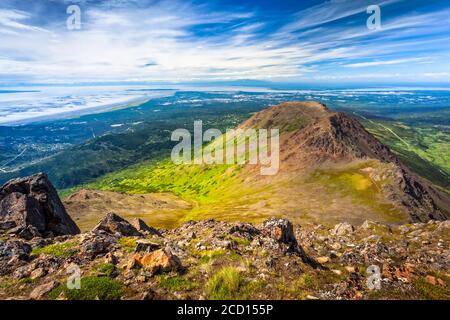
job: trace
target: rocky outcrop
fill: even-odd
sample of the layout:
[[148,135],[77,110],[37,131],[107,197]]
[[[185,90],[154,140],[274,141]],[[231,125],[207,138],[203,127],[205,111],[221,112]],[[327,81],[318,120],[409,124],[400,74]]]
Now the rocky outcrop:
[[134,227],[140,232],[144,234],[160,236],[160,234],[157,229],[154,228],[149,226],[141,219],[138,218],[134,218],[130,220],[130,224]]
[[[449,222],[432,221],[391,227],[369,221],[354,228],[346,222],[334,227],[307,223],[301,227],[283,219],[272,218],[258,225],[210,220],[188,222],[175,229],[161,230],[160,236],[150,235],[121,237],[119,232],[110,233],[104,230],[98,230],[79,235],[29,240],[0,240],[0,299],[44,299],[55,298],[52,289],[66,285],[69,276],[79,269],[82,280],[98,285],[99,290],[121,287],[120,299],[211,299],[211,283],[226,281],[228,276],[239,281],[239,285],[234,287],[233,298],[255,299],[372,299],[374,292],[367,287],[367,280],[372,274],[366,269],[378,267],[380,271],[382,290],[375,292],[380,299],[448,299]],[[62,290],[56,299],[73,299]],[[113,217],[115,222],[125,220]],[[316,269],[311,268],[312,263],[317,265]],[[79,299],[85,298],[80,291]],[[108,295],[99,295],[100,300]]]
[[104,219],[92,230],[94,232],[102,230],[108,233],[113,234],[117,234],[120,236],[142,236],[144,235],[140,232],[132,225],[127,221],[114,213],[108,213]]
[[297,241],[293,230],[293,226],[291,222],[285,219],[277,219],[273,218],[266,221],[263,225],[263,233],[271,237],[277,241],[285,244],[292,245],[297,245]]
[[70,235],[78,234],[80,231],[75,223],[67,213],[54,187],[48,179],[47,175],[41,173],[29,177],[11,180],[0,188],[0,229],[17,235],[23,238],[28,239],[38,236],[47,237],[51,236]]

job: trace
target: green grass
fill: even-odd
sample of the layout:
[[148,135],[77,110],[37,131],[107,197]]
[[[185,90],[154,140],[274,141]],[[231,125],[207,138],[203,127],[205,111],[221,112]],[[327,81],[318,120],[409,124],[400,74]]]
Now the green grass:
[[414,281],[414,286],[422,298],[428,300],[446,300],[450,299],[450,294],[448,290],[438,285],[434,285],[427,282],[423,279],[422,279]]
[[[390,165],[371,160],[350,165],[345,167],[316,170],[307,180],[310,183],[319,183],[323,185],[332,193],[351,198],[353,203],[368,206],[374,210],[385,216],[388,220],[393,222],[400,221],[404,218],[404,214],[390,203],[382,200],[384,196],[382,193],[383,186],[392,182],[393,176]],[[379,173],[382,173],[385,178],[379,181],[374,181],[364,169],[372,169]]]
[[223,238],[225,239],[234,242],[239,245],[248,246],[251,244],[251,241],[246,239],[238,238],[240,237],[236,237],[229,235],[227,235]]
[[450,132],[448,126],[412,124],[408,126],[405,122],[395,121],[385,121],[378,120],[374,121],[364,121],[364,126],[382,142],[390,147],[400,158],[403,162],[420,175],[441,187],[448,192],[450,192]]
[[58,243],[50,245],[40,248],[36,248],[32,250],[32,255],[46,254],[62,258],[67,258],[77,253],[78,251],[77,247],[78,243],[74,241],[68,241],[70,242]]
[[204,250],[200,250],[194,249],[192,253],[194,255],[198,257],[199,259],[199,263],[201,264],[205,264],[209,263],[209,262],[220,258],[221,259],[229,261],[235,261],[240,260],[241,256],[233,251],[229,251],[224,249]]
[[104,275],[110,277],[113,275],[116,270],[116,266],[114,264],[108,263],[103,263],[98,265],[97,264],[94,268],[94,272],[95,271],[100,275]]
[[241,291],[244,286],[244,280],[240,271],[235,268],[231,267],[225,267],[213,275],[208,281],[206,285],[206,294],[208,299],[215,300],[235,300],[241,298]]
[[67,300],[119,300],[121,296],[123,287],[122,283],[114,279],[107,277],[101,277],[92,276],[88,277],[81,278],[81,289],[74,289],[70,290],[65,286],[61,286],[53,290],[49,294],[49,298],[54,299],[58,298],[62,292]]
[[160,276],[158,280],[158,282],[159,286],[166,289],[170,291],[187,291],[195,289],[198,285],[191,280],[184,277],[178,276]]
[[230,182],[236,173],[236,166],[228,165],[176,165],[169,160],[156,164],[147,163],[115,173],[107,175],[96,182],[88,185],[86,187],[93,189],[123,192],[134,194],[161,192],[171,192],[186,199],[209,202],[215,200],[211,198],[211,192],[219,186],[223,186]]
[[211,300],[236,300],[240,299],[244,300],[249,299],[264,288],[266,283],[262,280],[249,280],[244,278],[243,273],[236,268],[231,266],[226,266],[213,274],[208,280],[205,286],[205,293],[207,298]]
[[123,237],[118,240],[118,242],[119,246],[123,249],[130,253],[134,251],[137,245],[137,239],[133,237]]

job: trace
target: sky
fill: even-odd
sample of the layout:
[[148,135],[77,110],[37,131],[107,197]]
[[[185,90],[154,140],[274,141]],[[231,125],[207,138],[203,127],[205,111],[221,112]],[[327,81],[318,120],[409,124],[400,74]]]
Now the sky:
[[[341,82],[368,83],[425,82],[436,83],[450,83],[450,1],[410,0],[330,0],[326,1],[276,0],[219,0],[111,0],[107,1],[91,0],[0,0],[0,86],[24,83],[137,82],[155,82],[230,81],[242,79],[297,83]],[[72,4],[80,7],[80,30],[70,30],[67,26],[67,9]],[[377,29],[367,28],[367,21],[373,14],[366,11],[371,4],[380,7],[381,26]]]

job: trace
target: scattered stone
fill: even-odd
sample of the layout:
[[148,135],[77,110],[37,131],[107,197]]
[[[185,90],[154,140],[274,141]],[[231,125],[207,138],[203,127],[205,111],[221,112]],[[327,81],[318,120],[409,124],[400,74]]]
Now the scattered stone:
[[355,267],[353,266],[346,266],[345,268],[347,272],[351,273],[355,273],[356,271]]
[[152,290],[150,289],[148,290],[142,294],[141,299],[142,300],[155,300],[157,296],[155,292]]
[[58,286],[58,283],[55,281],[51,281],[51,282],[41,285],[35,288],[30,294],[30,299],[34,300],[38,300],[42,299],[45,295],[54,289]]
[[152,242],[148,240],[138,240],[137,243],[137,245],[135,249],[135,253],[144,252],[145,252],[149,253],[158,249],[160,249],[161,245],[158,243]]
[[38,268],[34,270],[33,270],[30,275],[30,279],[33,280],[40,278],[44,276],[45,276],[46,272],[45,272],[44,268]]
[[108,263],[115,265],[117,265],[119,261],[118,257],[113,253],[112,252],[108,252],[105,256],[105,262]]
[[342,246],[340,243],[336,242],[332,244],[331,243],[330,247],[335,250],[339,250],[343,247]]
[[27,259],[32,251],[32,247],[28,244],[22,241],[12,240],[11,240],[4,242],[0,242],[0,260],[3,259],[9,259],[13,257],[17,257],[22,260]]
[[114,250],[117,245],[117,238],[110,234],[102,230],[95,232],[90,232],[84,236],[81,242],[81,254],[89,259],[93,259],[100,255],[106,254]]
[[354,229],[354,227],[350,224],[346,222],[344,222],[336,225],[335,226],[330,232],[332,235],[341,236],[351,233],[353,233]]
[[321,256],[323,257],[319,257],[316,259],[318,263],[319,262],[320,264],[324,264],[328,262],[329,262],[329,258],[325,256]]
[[435,285],[437,284],[437,281],[435,277],[430,275],[428,275],[425,277],[425,281],[430,284]]

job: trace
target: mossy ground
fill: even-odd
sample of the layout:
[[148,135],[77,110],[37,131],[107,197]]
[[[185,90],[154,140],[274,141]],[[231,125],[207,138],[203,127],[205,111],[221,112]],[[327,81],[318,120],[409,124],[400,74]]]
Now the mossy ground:
[[41,248],[37,248],[33,249],[32,253],[33,255],[46,254],[51,255],[56,257],[65,258],[69,257],[77,253],[78,251],[78,247],[77,249],[78,243],[75,241],[68,241],[68,242],[52,244]]
[[71,300],[119,300],[122,294],[123,285],[117,280],[106,277],[89,276],[81,278],[81,284],[80,289],[68,289],[66,285],[62,285],[51,291],[48,296],[52,299],[57,299],[62,293],[66,299]]

